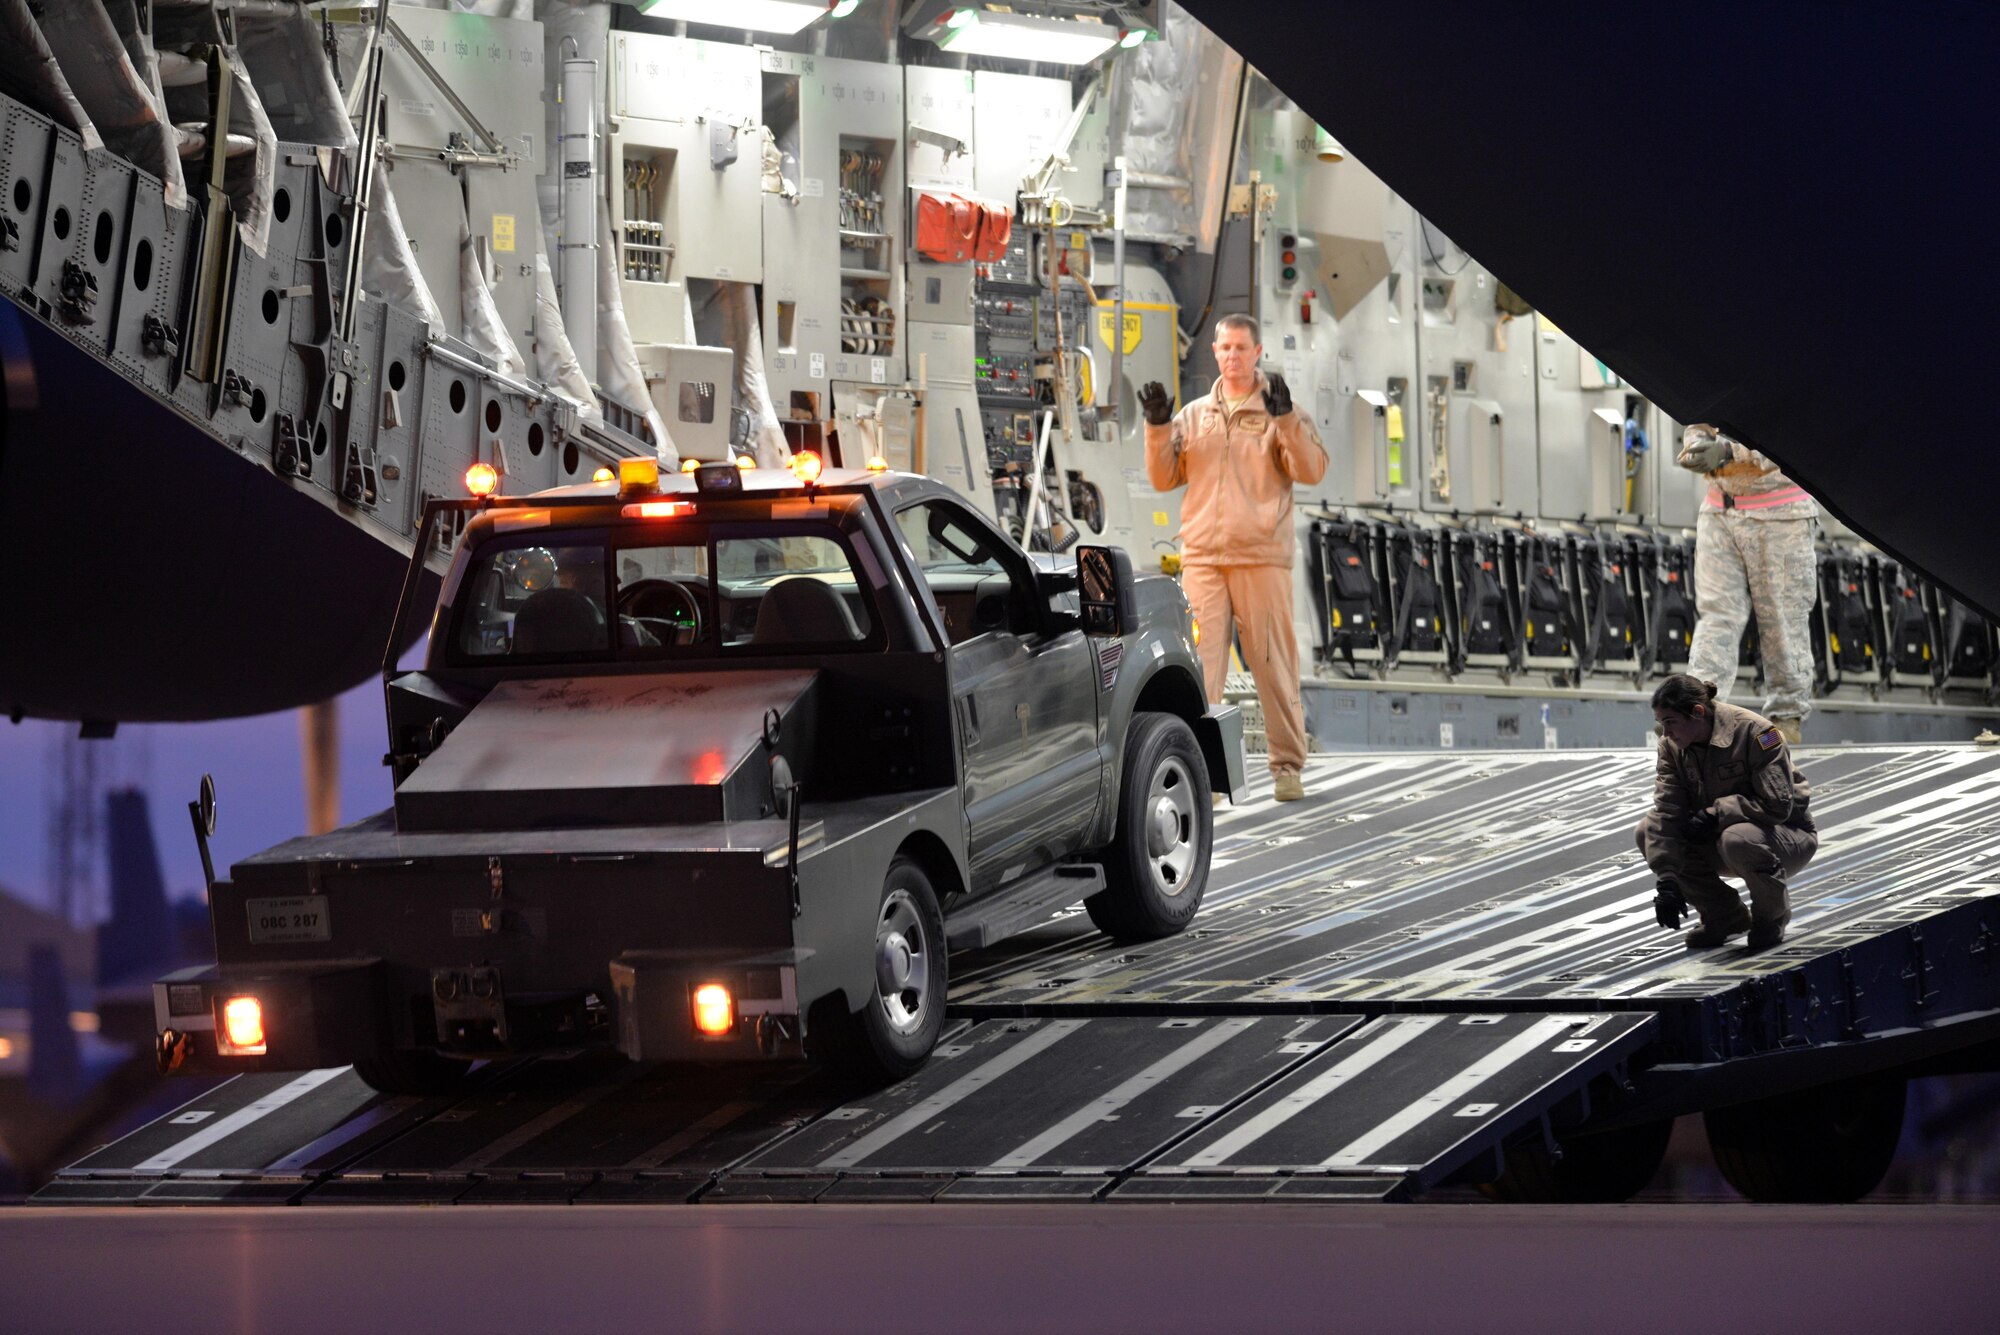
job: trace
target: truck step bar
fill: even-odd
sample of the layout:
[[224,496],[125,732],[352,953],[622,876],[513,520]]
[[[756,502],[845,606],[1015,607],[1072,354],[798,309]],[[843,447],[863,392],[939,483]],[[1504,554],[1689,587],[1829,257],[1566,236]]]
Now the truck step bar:
[[978,950],[1026,928],[1055,911],[1081,902],[1105,888],[1103,867],[1093,863],[1056,864],[1023,880],[1017,885],[970,904],[946,916],[947,945],[953,950]]

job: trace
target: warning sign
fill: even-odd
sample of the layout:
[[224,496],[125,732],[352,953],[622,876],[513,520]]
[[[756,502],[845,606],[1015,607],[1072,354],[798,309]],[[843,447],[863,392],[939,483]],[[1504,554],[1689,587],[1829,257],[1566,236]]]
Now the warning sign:
[[[1123,355],[1130,355],[1140,346],[1142,335],[1142,316],[1129,311],[1124,315],[1123,336]],[[1111,308],[1098,311],[1098,329],[1101,343],[1108,349],[1113,346],[1113,333],[1116,311]]]
[[516,248],[516,219],[514,215],[505,215],[495,214],[492,219],[491,241],[494,252],[514,252]]

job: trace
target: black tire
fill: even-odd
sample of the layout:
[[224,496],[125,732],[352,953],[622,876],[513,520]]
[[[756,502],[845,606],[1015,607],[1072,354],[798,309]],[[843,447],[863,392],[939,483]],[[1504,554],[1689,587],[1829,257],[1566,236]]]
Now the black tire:
[[848,1011],[840,993],[816,1006],[809,1018],[808,1043],[813,1055],[842,1071],[869,1081],[901,1080],[923,1066],[944,1028],[948,970],[942,914],[927,872],[918,862],[898,855],[886,873],[877,915],[873,957],[875,984],[858,1010]]
[[354,1064],[355,1073],[370,1087],[387,1094],[433,1096],[456,1094],[464,1089],[469,1079],[471,1062],[447,1057],[429,1050],[392,1050],[371,1058],[358,1059]]
[[1494,1181],[1480,1184],[1480,1191],[1492,1200],[1507,1203],[1616,1203],[1630,1199],[1652,1181],[1665,1157],[1674,1123],[1669,1119],[1609,1131],[1573,1135],[1560,1140],[1561,1158],[1553,1157],[1539,1138],[1507,1149],[1503,1174]]
[[1722,1176],[1747,1199],[1760,1202],[1837,1203],[1859,1200],[1878,1186],[1890,1167],[1901,1134],[1908,1084],[1902,1077],[1876,1077],[1815,1088],[1767,1100],[1711,1110],[1703,1114],[1709,1141]]
[[1084,901],[1093,923],[1115,939],[1137,941],[1156,939],[1182,932],[1198,911],[1208,876],[1213,822],[1212,799],[1206,764],[1191,727],[1179,717],[1162,713],[1137,713],[1132,718],[1125,743],[1115,837],[1102,858],[1107,888]]

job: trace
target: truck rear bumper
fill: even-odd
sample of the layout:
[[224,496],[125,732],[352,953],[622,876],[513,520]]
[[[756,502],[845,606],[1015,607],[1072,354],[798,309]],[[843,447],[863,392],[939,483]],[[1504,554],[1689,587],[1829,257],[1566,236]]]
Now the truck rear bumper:
[[[496,1056],[616,1044],[632,1060],[755,1060],[803,1056],[798,967],[813,951],[790,949],[753,955],[711,951],[629,952],[610,963],[615,1008],[609,1017],[586,1005],[584,996],[509,995],[501,971],[489,967],[436,969],[427,1014],[410,1017],[416,1046],[467,1056]],[[163,1072],[237,1073],[347,1065],[403,1046],[390,998],[401,995],[384,960],[370,958],[259,966],[202,966],[179,971],[154,983],[157,1055]],[[240,998],[256,1001],[263,1041],[251,1047],[232,1047],[223,1008]],[[705,987],[723,988],[728,1022],[707,1033],[697,1024],[696,992]]]
[[[750,956],[690,951],[638,951],[625,953],[611,963],[619,1049],[633,1061],[744,1059],[803,1056],[803,1025],[798,989],[798,967],[814,954],[810,949],[789,949]],[[708,987],[722,987],[728,1001],[727,1025],[717,1024],[713,1006],[698,1007],[697,993]],[[706,1010],[712,1029],[705,1031],[698,1021]]]
[[[236,1073],[261,1070],[296,1070],[346,1064],[382,1051],[388,1042],[384,1011],[385,967],[380,959],[362,958],[227,968],[200,966],[174,972],[153,984],[159,1061],[162,1071]],[[222,1018],[224,1006],[237,997],[257,1001],[264,1043],[245,1049],[232,1048]]]

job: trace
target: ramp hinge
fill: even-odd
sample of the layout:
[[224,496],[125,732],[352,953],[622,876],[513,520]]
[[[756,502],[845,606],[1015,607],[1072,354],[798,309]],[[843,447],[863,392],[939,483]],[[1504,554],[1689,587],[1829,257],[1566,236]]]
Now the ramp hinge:
[[375,451],[356,442],[349,442],[342,486],[343,499],[356,504],[375,507],[378,496],[378,476]]
[[60,277],[60,306],[73,319],[82,320],[89,318],[97,302],[99,289],[96,276],[74,259],[64,260]]
[[281,476],[293,476],[308,480],[312,473],[310,447],[294,418],[288,414],[279,414],[276,419],[273,443],[273,462],[275,471]]
[[246,406],[252,402],[255,392],[255,386],[253,382],[233,369],[226,369],[222,381],[221,389],[224,400],[238,406]]
[[153,355],[170,357],[179,354],[180,340],[178,331],[155,313],[146,313],[142,325],[142,345],[145,351]]

